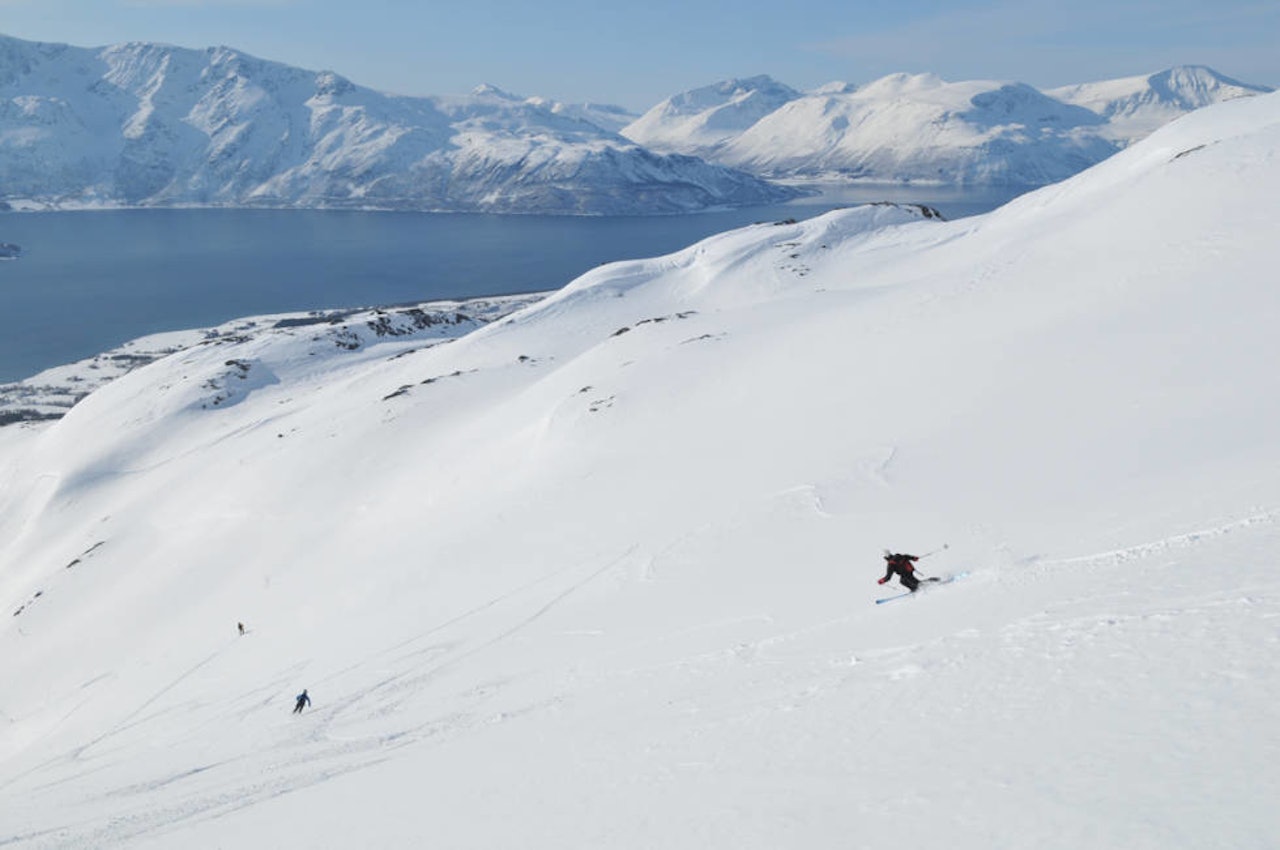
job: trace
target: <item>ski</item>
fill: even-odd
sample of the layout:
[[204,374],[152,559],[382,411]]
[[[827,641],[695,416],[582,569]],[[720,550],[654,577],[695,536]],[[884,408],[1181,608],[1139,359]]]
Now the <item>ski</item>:
[[[944,578],[940,577],[933,577],[920,580],[922,585],[928,583],[938,585],[948,584],[968,575],[968,571],[964,571]],[[912,591],[908,591],[903,593],[888,597],[878,599],[874,600],[877,605],[884,604],[896,600],[908,597],[913,595]]]
[[949,576],[926,579],[923,581],[929,581],[940,585],[943,584],[948,584],[966,576],[969,575],[968,571],[963,571]]

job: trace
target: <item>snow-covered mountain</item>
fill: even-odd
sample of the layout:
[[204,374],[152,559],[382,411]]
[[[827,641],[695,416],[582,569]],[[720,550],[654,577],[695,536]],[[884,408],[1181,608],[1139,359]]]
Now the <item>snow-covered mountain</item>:
[[645,139],[644,144],[656,150],[713,153],[723,144],[747,130],[760,120],[801,95],[798,91],[762,75],[745,79],[733,79],[679,94],[660,103],[621,130],[631,139]]
[[1269,88],[1240,82],[1203,66],[1180,66],[1154,74],[1050,89],[1047,94],[1064,102],[1082,106],[1106,118],[1105,130],[1107,135],[1125,144],[1129,144],[1148,135],[1161,126],[1186,113],[1215,103],[1270,92]]
[[[1186,116],[1084,173],[983,216],[944,223],[916,207],[870,206],[726,233],[664,257],[604,265],[518,311],[465,332],[333,333],[314,323],[255,328],[177,351],[100,387],[58,421],[0,430],[0,847],[11,848],[667,847],[1263,848],[1275,837],[1280,745],[1270,731],[1280,699],[1280,384],[1274,200],[1280,192],[1280,94],[1215,105]],[[881,547],[915,552],[926,575],[968,575],[916,597],[878,606]],[[290,715],[304,687],[313,704]]]
[[736,171],[685,156],[653,154],[589,119],[616,124],[624,120],[620,110],[567,106],[511,96],[487,86],[466,97],[399,98],[363,88],[331,72],[312,72],[258,59],[230,49],[189,50],[139,42],[93,50],[0,37],[0,198],[15,206],[132,205],[248,205],[395,208],[465,211],[580,213],[652,213],[769,202],[794,194]]
[[[1098,162],[1179,115],[1212,103],[1268,90],[1231,81],[1206,68],[1187,67],[1143,77],[1041,92],[1025,84],[990,81],[946,82],[932,75],[894,74],[860,88],[836,82],[809,93],[781,99],[774,110],[735,125],[725,124],[719,133],[704,132],[701,124],[715,120],[721,105],[700,95],[717,87],[702,89],[664,101],[621,132],[654,150],[687,153],[770,177],[989,185],[1035,186],[1055,182]],[[762,91],[775,93],[779,85],[765,78],[725,84],[738,100],[751,100],[750,83],[763,81]]]

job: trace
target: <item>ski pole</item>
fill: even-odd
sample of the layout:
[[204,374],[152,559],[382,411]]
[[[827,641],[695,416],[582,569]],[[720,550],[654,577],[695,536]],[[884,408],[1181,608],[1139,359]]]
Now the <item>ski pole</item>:
[[[919,560],[948,549],[949,544],[943,544],[941,547],[918,557]],[[924,576],[916,571],[925,581],[934,580]]]

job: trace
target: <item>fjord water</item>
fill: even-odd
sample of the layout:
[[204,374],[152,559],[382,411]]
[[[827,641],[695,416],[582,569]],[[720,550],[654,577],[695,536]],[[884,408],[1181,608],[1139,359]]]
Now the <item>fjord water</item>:
[[241,316],[552,290],[601,263],[666,254],[712,234],[755,222],[810,217],[838,207],[881,200],[933,204],[949,219],[988,211],[1017,193],[886,187],[845,187],[788,204],[675,216],[580,217],[297,210],[168,209],[22,213],[0,215],[0,241],[21,245],[21,258],[0,264],[0,382],[20,380],[44,369],[86,358],[138,337],[156,332],[212,326]]

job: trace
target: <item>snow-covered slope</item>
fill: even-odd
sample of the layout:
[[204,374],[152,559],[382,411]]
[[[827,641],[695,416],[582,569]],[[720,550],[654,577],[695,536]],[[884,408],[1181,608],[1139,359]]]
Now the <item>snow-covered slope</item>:
[[[1179,115],[1212,103],[1268,90],[1234,82],[1206,68],[1176,68],[1151,76],[1040,92],[1025,84],[990,81],[946,82],[932,75],[895,74],[859,88],[838,83],[781,100],[773,110],[738,123],[721,125],[719,133],[707,134],[702,125],[717,120],[721,104],[694,95],[719,88],[702,89],[661,103],[622,131],[630,138],[654,149],[692,154],[766,176],[948,184],[1036,186],[1056,182],[1098,162]],[[725,85],[738,92],[737,82]]]
[[[18,848],[666,847],[1264,848],[1275,838],[1280,747],[1274,735],[1280,612],[1280,349],[1273,200],[1280,191],[1280,95],[1201,109],[1083,174],[981,217],[943,223],[909,207],[873,206],[726,233],[669,256],[602,266],[534,305],[444,344],[378,336],[347,352],[307,327],[185,349],[101,387],[54,424],[0,428],[0,599],[12,614],[0,623],[0,845]],[[919,597],[877,607],[880,549],[939,550],[919,563],[928,575],[969,574]],[[293,696],[306,687],[314,704],[292,717]]]
[[0,38],[0,198],[18,206],[222,204],[328,206],[512,212],[595,213],[673,212],[719,205],[763,203],[791,196],[748,175],[683,156],[658,156],[599,125],[623,120],[615,110],[572,107],[513,97],[486,86],[467,97],[392,97],[356,85],[331,72],[312,72],[262,60],[222,47],[201,51],[138,42],[94,50]]

